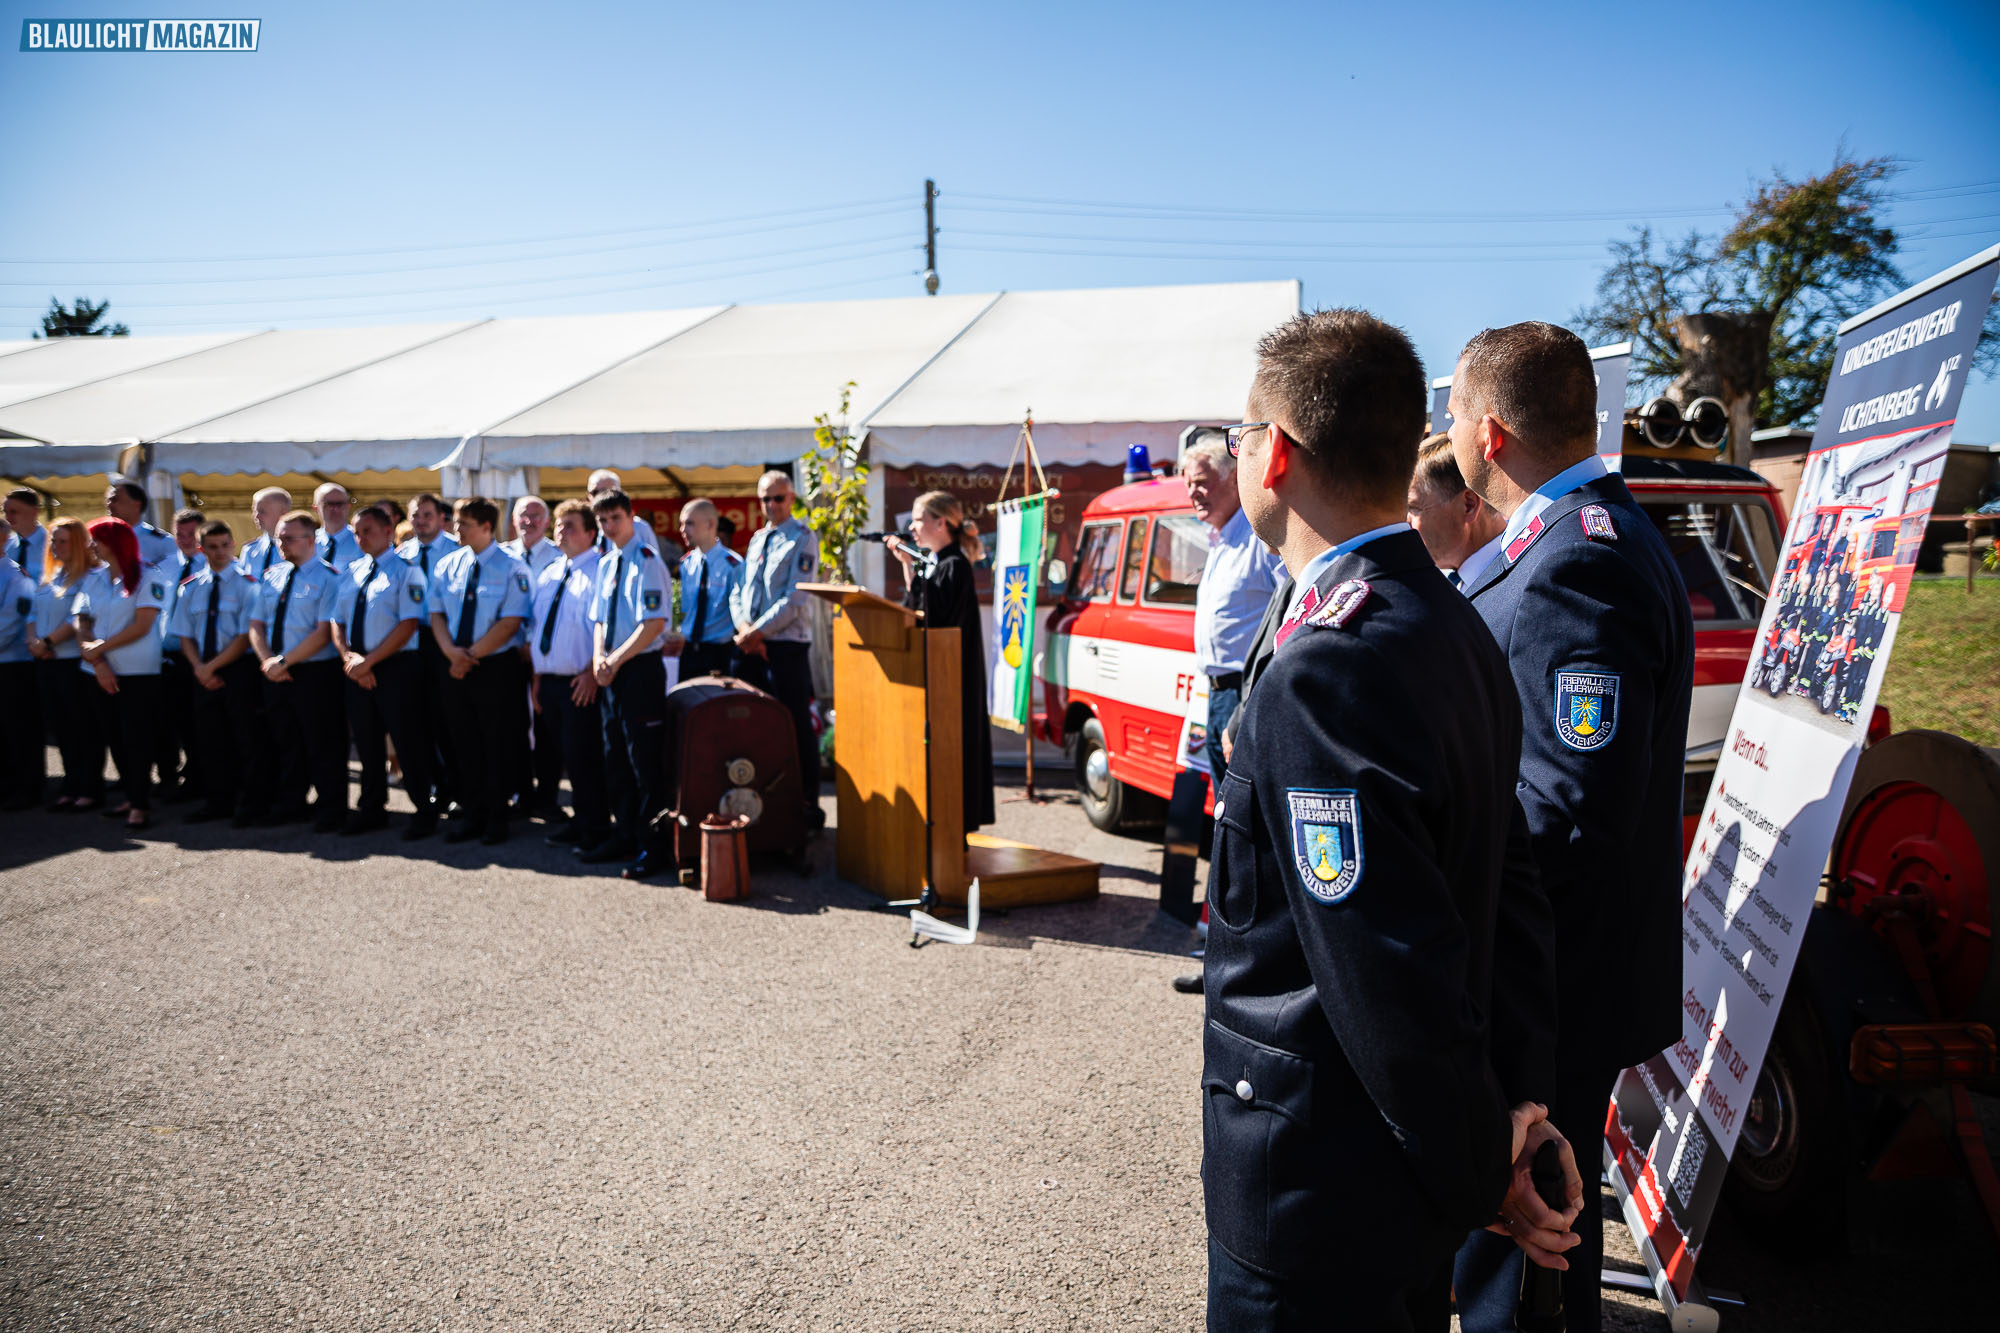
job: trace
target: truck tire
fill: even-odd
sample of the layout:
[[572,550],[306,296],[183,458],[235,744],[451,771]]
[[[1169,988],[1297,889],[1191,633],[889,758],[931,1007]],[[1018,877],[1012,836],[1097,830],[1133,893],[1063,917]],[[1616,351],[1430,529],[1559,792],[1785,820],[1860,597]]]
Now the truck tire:
[[1805,1253],[1836,1234],[1842,1217],[1841,1197],[1847,1112],[1812,1003],[1794,990],[1784,1004],[1748,1107],[1723,1192],[1733,1212],[1749,1223],[1748,1231],[1782,1253]]
[[1101,722],[1094,716],[1084,723],[1079,733],[1075,759],[1075,781],[1087,818],[1094,827],[1107,832],[1121,832],[1131,828],[1159,824],[1164,820],[1165,804],[1150,793],[1132,787],[1113,776],[1109,769],[1109,754]]

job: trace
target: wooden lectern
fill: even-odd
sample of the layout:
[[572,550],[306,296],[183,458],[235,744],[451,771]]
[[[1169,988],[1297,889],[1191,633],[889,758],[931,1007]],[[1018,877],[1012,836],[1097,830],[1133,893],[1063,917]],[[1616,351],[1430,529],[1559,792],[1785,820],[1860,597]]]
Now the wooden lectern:
[[960,633],[955,627],[925,630],[919,613],[852,584],[800,584],[802,589],[834,605],[833,672],[837,721],[834,762],[837,799],[837,870],[840,877],[891,900],[916,899],[928,883],[944,903],[963,903],[971,876],[981,878],[983,903],[996,907],[1072,900],[1098,893],[1097,863],[977,835],[964,838],[962,707],[985,711],[986,700],[961,700]]

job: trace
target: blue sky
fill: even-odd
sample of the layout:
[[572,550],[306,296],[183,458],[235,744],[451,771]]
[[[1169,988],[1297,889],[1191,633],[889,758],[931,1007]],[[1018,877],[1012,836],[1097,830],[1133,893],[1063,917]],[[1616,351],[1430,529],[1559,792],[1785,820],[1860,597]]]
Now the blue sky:
[[[1673,9],[1545,4],[1524,11],[1489,5],[940,5],[282,4],[108,6],[98,0],[0,4],[0,181],[0,337],[25,336],[52,295],[110,297],[115,315],[145,333],[910,294],[919,292],[922,180],[937,178],[943,289],[969,291],[1298,277],[1309,304],[1361,304],[1408,327],[1435,374],[1477,328],[1524,318],[1566,319],[1591,293],[1608,241],[1636,222],[1717,228],[1759,175],[1823,170],[1838,144],[1907,161],[1891,220],[1910,238],[1901,263],[1914,280],[2000,239],[2000,5],[1677,5]],[[17,52],[23,17],[257,16],[262,49],[239,55],[30,55]],[[1973,382],[1958,437],[2000,438],[2000,383]]]

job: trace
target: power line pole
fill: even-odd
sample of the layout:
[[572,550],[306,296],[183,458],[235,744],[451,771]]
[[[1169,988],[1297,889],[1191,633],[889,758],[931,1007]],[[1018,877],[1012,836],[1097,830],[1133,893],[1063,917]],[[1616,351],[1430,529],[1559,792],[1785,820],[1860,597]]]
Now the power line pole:
[[939,288],[939,279],[937,271],[935,205],[938,192],[932,179],[924,181],[924,206],[926,230],[926,269],[922,279],[927,294],[935,296]]

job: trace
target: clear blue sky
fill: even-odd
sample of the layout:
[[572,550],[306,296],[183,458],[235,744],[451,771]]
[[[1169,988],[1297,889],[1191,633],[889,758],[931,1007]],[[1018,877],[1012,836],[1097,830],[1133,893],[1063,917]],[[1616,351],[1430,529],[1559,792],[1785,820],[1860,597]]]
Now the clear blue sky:
[[[140,334],[918,293],[921,180],[938,178],[942,284],[947,292],[1299,277],[1309,304],[1362,304],[1408,327],[1435,374],[1479,327],[1533,317],[1565,320],[1590,295],[1608,240],[1642,219],[1671,229],[1720,226],[1760,174],[1823,170],[1838,145],[1908,161],[1892,220],[1910,239],[1901,262],[1914,280],[2000,239],[2000,5],[1881,4],[1605,6],[1394,5],[724,5],[271,3],[106,5],[100,0],[9,0],[1,33],[0,336],[25,336],[52,295],[103,297]],[[17,52],[23,17],[260,17],[263,49],[243,55],[30,55]],[[1959,438],[2000,438],[2000,383],[1973,382]]]

